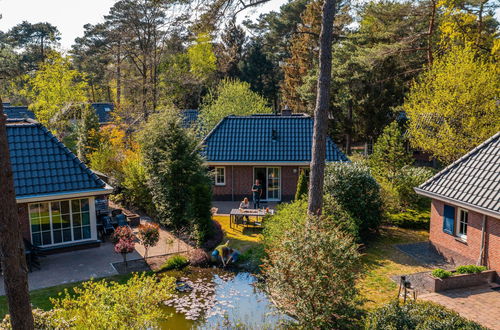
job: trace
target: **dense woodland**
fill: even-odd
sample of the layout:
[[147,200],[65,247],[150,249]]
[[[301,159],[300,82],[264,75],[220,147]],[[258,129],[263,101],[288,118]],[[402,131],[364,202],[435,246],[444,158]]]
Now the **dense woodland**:
[[[115,3],[102,23],[84,25],[84,34],[76,39],[69,53],[60,53],[58,41],[61,33],[50,23],[22,23],[0,34],[1,52],[1,94],[13,104],[27,105],[45,114],[37,116],[55,129],[61,111],[80,117],[83,102],[112,102],[117,105],[116,120],[134,130],[153,113],[163,108],[202,109],[217,96],[219,83],[229,80],[246,82],[251,90],[265,99],[266,111],[277,111],[287,105],[295,112],[313,113],[318,69],[318,38],[321,26],[322,1],[300,0],[290,1],[274,12],[237,24],[235,18],[244,14],[245,7],[253,4],[208,2],[192,3],[169,1],[123,0]],[[494,16],[496,1],[462,0],[379,1],[359,2],[336,1],[337,14],[335,19],[330,117],[330,132],[349,155],[353,143],[374,142],[385,126],[395,119],[411,119],[420,128],[442,122],[440,111],[419,108],[418,101],[431,91],[422,86],[409,95],[412,82],[423,76],[436,60],[465,50],[473,57],[468,66],[496,64],[499,56],[498,23]],[[490,95],[465,95],[463,101],[498,98],[498,65],[493,65],[493,71],[485,83]],[[452,74],[441,78],[466,89],[468,84]],[[468,122],[455,123],[453,118],[449,118],[450,131],[461,130]],[[490,128],[479,137],[464,139],[475,144],[495,130]],[[68,89],[56,92],[52,84],[57,84],[62,77]],[[449,153],[434,155],[446,163],[457,156]],[[463,54],[455,57],[455,67],[466,65]],[[415,141],[414,147],[423,147],[430,143]],[[42,91],[44,87],[51,89],[55,95]],[[241,113],[237,106],[228,113]],[[463,107],[449,102],[444,106]],[[436,75],[446,75],[443,68]],[[489,107],[475,103],[477,107]]]

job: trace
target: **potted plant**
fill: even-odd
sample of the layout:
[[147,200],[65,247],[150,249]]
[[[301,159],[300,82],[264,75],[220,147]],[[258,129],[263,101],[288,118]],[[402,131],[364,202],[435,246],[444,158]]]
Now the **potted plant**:
[[111,238],[114,245],[114,251],[121,254],[123,258],[126,267],[128,267],[126,256],[129,253],[133,252],[135,247],[135,243],[136,237],[132,231],[130,227],[127,226],[117,227]]

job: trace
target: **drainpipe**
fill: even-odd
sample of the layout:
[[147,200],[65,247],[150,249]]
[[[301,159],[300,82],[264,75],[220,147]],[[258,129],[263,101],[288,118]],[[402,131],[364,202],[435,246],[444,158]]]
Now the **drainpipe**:
[[478,265],[483,265],[484,257],[485,238],[486,217],[487,216],[483,214],[482,228],[481,235],[481,247],[479,257],[477,264]]
[[231,189],[232,197],[232,201],[234,201],[234,166],[231,166]]

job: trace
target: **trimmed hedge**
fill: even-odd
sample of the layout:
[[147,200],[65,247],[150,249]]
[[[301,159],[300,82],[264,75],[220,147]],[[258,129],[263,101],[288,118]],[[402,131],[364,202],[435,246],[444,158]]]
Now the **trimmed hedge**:
[[447,278],[453,275],[452,272],[442,269],[439,268],[434,270],[433,269],[432,274],[433,276],[442,279]]

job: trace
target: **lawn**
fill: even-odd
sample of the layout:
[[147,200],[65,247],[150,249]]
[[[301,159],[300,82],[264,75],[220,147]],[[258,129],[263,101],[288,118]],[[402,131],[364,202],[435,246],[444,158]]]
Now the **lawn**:
[[259,228],[255,228],[239,226],[236,228],[233,224],[233,228],[230,228],[229,223],[229,216],[214,216],[213,219],[218,222],[221,226],[225,234],[223,242],[230,240],[230,246],[242,252],[243,253],[250,249],[254,248],[260,245],[260,241],[262,237],[261,233],[263,229]]
[[382,227],[380,230],[380,236],[372,242],[367,245],[362,258],[364,270],[359,284],[359,288],[362,295],[368,300],[365,304],[365,309],[370,309],[381,305],[396,297],[398,289],[398,284],[391,280],[389,276],[396,275],[400,275],[431,270],[422,266],[413,259],[396,248],[394,244],[414,243],[428,240],[428,232],[424,230],[417,230],[405,229],[394,227]]

